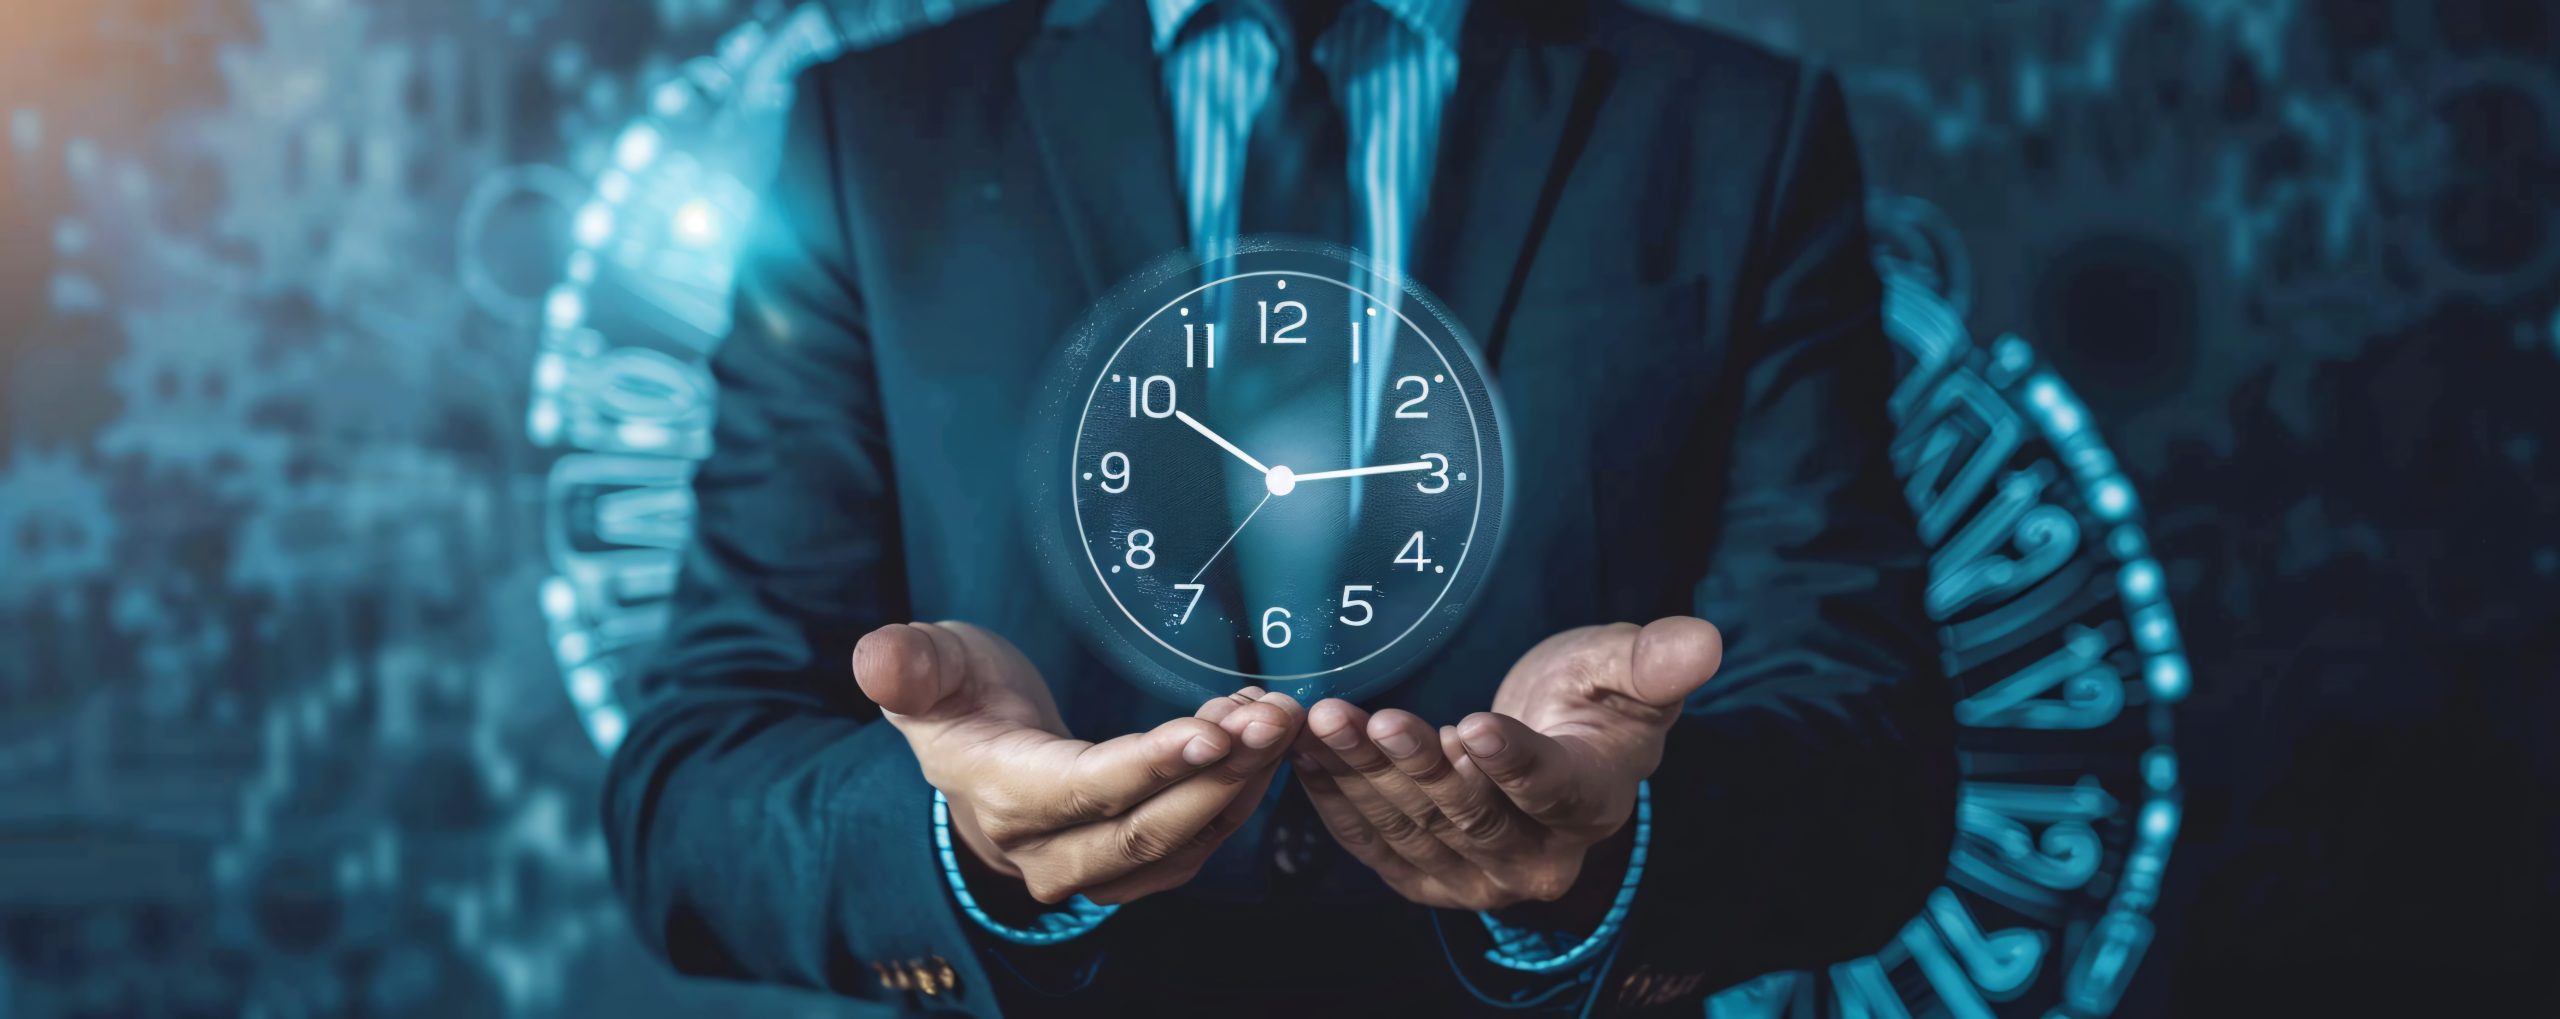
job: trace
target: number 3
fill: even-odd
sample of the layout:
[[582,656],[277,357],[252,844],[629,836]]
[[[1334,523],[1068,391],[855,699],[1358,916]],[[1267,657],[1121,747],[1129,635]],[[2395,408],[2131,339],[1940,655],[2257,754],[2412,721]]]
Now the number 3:
[[1431,453],[1420,455],[1419,460],[1438,463],[1438,468],[1426,476],[1438,480],[1437,487],[1427,486],[1420,482],[1415,483],[1418,491],[1427,494],[1435,494],[1447,491],[1449,484],[1447,459],[1443,454]]

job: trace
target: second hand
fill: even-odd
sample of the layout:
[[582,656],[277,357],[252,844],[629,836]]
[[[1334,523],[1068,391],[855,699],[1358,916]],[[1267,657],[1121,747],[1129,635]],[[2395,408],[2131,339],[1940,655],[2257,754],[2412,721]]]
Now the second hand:
[[1186,583],[1196,583],[1201,575],[1236,538],[1258,513],[1272,498],[1272,494],[1266,494],[1263,498],[1238,526],[1221,544]]

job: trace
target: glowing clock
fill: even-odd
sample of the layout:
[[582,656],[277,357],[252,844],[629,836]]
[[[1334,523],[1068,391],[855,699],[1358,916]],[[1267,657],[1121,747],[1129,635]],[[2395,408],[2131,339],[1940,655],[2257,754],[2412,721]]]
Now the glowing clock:
[[1096,645],[1132,676],[1188,700],[1253,684],[1306,697],[1373,693],[1424,660],[1454,632],[1494,561],[1505,508],[1506,456],[1499,402],[1471,342],[1439,303],[1417,285],[1382,272],[1348,249],[1256,239],[1212,259],[1180,258],[1155,265],[1099,303],[1068,340],[1045,442],[1029,467],[1044,504],[1059,591]]

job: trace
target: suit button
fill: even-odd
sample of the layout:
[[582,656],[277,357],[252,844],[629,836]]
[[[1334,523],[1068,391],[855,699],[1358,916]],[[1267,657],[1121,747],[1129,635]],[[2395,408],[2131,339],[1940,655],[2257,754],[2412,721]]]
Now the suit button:
[[927,957],[931,968],[925,972],[929,982],[926,985],[928,995],[937,995],[945,990],[955,990],[957,986],[957,976],[955,968],[943,957],[935,955]]
[[1674,974],[1658,973],[1649,967],[1640,967],[1623,978],[1619,999],[1625,1003],[1648,1007],[1666,1004],[1698,991],[1703,981],[1703,974],[1689,973]]

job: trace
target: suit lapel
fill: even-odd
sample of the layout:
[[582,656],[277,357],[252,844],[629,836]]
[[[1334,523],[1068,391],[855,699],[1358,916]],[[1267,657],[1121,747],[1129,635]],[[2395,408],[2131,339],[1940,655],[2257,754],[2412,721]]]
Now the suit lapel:
[[1170,139],[1170,120],[1163,101],[1144,5],[1134,1],[1062,0],[1051,7],[1041,34],[1024,53],[1016,67],[1021,97],[1089,291],[1096,295],[1149,260],[1187,244]]
[[1560,23],[1578,17],[1579,4],[1556,4],[1545,13],[1532,13],[1536,4],[1487,1],[1469,15],[1457,86],[1443,115],[1444,130],[1415,264],[1416,276],[1448,300],[1457,318],[1474,332],[1489,362],[1498,358],[1510,314],[1560,189],[1580,151],[1606,87],[1606,67]]

